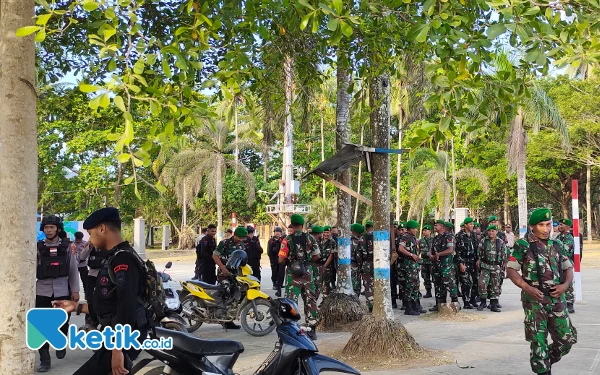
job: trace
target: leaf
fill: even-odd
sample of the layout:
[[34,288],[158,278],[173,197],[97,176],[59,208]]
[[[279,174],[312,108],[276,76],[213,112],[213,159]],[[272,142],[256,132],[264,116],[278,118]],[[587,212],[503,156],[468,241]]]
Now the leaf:
[[303,30],[305,29],[307,25],[310,20],[310,19],[313,14],[314,13],[307,13],[302,19],[300,25],[300,29]]
[[111,27],[112,28],[106,28],[104,31],[104,41],[106,42],[111,37],[116,34],[116,30],[115,29]]
[[49,19],[51,18],[52,14],[53,13],[46,13],[48,14],[43,14],[38,16],[36,22],[37,25],[41,25],[42,26],[46,25]]
[[409,40],[413,40],[417,42],[421,43],[425,42],[426,39],[431,26],[430,24],[420,24],[422,25],[417,25],[411,28],[408,32],[407,37]]
[[150,109],[153,116],[157,116],[160,114],[161,110],[160,106],[158,106],[154,100],[151,100],[150,103]]
[[133,160],[135,166],[137,167],[141,167],[143,165],[143,161],[139,159],[134,157]]
[[345,22],[344,21],[340,21],[340,27],[342,32],[346,37],[350,37],[353,33],[353,31],[352,27]]
[[86,1],[85,3],[84,1],[83,7],[85,10],[91,12],[99,8],[100,4],[93,1]]
[[158,181],[155,185],[155,186],[159,192],[161,192],[163,195],[167,190],[168,189],[159,182],[161,181]]
[[100,87],[93,85],[85,84],[81,84],[79,87],[80,91],[84,92],[85,93],[90,93],[95,92],[100,89]]
[[108,71],[110,71],[111,72],[116,70],[116,60],[113,58],[112,58],[109,63],[108,66]]
[[118,159],[119,163],[123,164],[129,161],[129,160],[131,156],[129,153],[123,153],[117,156],[117,161]]
[[496,38],[500,35],[504,33],[506,30],[506,26],[507,25],[503,24],[498,23],[500,24],[495,24],[488,27],[486,31],[487,36],[492,40]]
[[171,76],[172,78],[172,73],[169,65],[167,60],[167,56],[163,56],[162,60],[161,62],[163,71],[165,75],[166,76],[170,78]]
[[312,10],[313,11],[316,9],[310,5],[307,0],[298,0],[298,2],[299,4]]
[[[534,6],[526,11],[523,15],[526,16],[535,15],[539,13],[540,13],[541,10],[539,6]],[[547,8],[550,9],[550,7]]]
[[105,137],[110,141],[116,141],[121,138],[121,134],[110,133]]
[[439,127],[441,132],[444,132],[448,130],[451,122],[451,116],[447,116],[444,116],[440,121]]
[[46,37],[46,31],[43,29],[41,29],[36,35],[34,39],[36,43],[37,42],[40,43],[44,41]]
[[113,100],[115,105],[121,110],[121,111],[126,112],[126,108],[124,104],[123,98],[120,96],[116,96]]
[[104,14],[105,18],[109,19],[110,20],[114,19],[117,16],[112,8],[109,8],[105,10]]
[[177,106],[173,104],[168,104],[168,106],[171,110],[173,113],[177,112]]
[[97,96],[89,102],[89,107],[95,110],[99,107],[100,103],[100,100],[102,95],[99,95]]
[[99,103],[101,107],[106,108],[110,105],[110,98],[108,94],[108,91],[101,96]]
[[328,22],[327,27],[330,31],[336,31],[338,27],[338,18],[331,17]]
[[338,15],[341,15],[343,10],[343,4],[342,0],[332,0],[332,4]]
[[438,86],[443,87],[450,87],[450,85],[449,78],[445,75],[438,75],[433,78],[432,83]]
[[19,28],[16,32],[16,36],[19,37],[24,37],[36,32],[42,28],[38,26],[24,26],[26,27]]
[[319,25],[319,22],[316,14],[313,18],[312,25],[312,33],[317,33]]
[[131,184],[132,181],[133,183],[134,177],[135,176],[131,176],[124,179],[124,184],[127,185]]
[[535,61],[537,59],[539,51],[537,48],[535,48],[526,53],[526,61],[531,63]]

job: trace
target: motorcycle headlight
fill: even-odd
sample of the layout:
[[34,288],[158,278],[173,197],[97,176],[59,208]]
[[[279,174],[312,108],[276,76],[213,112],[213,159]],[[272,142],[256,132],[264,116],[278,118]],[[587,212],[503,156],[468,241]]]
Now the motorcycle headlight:
[[252,275],[246,276],[249,277],[247,278],[258,283],[260,283],[260,280],[256,277]]
[[177,310],[179,307],[180,301],[176,298],[167,298],[166,301],[167,308],[171,309],[172,310]]

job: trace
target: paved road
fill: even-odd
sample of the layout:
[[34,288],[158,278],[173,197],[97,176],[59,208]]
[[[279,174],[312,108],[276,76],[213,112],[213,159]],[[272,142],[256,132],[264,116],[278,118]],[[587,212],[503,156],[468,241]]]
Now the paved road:
[[[426,375],[437,374],[462,375],[504,375],[531,374],[529,363],[529,346],[525,341],[522,321],[524,317],[519,300],[519,291],[509,280],[505,280],[501,302],[504,307],[502,313],[493,313],[489,311],[472,313],[484,315],[486,319],[469,322],[445,322],[424,320],[419,317],[406,317],[396,310],[396,316],[423,347],[447,351],[451,353],[461,366],[472,366],[475,368],[461,369],[455,364],[432,367],[400,370],[363,371],[363,374],[383,375],[394,374]],[[600,304],[600,269],[582,269],[585,302],[576,305],[577,312],[572,317],[573,323],[578,331],[579,341],[570,354],[554,367],[553,375],[587,375],[600,374],[600,323],[598,311]],[[243,375],[250,375],[269,354],[276,340],[276,333],[260,338],[251,337],[243,331],[226,331],[217,325],[204,325],[195,334],[203,338],[226,338],[243,342],[245,349],[234,370]],[[76,351],[68,353],[66,359],[58,360],[53,356],[51,374],[71,374],[91,355],[87,352]],[[350,333],[319,333],[317,345],[326,351],[332,347],[342,347],[349,337]],[[175,280],[187,279],[193,272],[193,261],[175,261],[170,273]],[[263,290],[268,294],[273,295],[269,269],[266,265],[263,269]],[[426,299],[423,306],[427,308],[433,305],[433,299]],[[78,325],[82,324],[82,317],[73,317],[72,322]]]

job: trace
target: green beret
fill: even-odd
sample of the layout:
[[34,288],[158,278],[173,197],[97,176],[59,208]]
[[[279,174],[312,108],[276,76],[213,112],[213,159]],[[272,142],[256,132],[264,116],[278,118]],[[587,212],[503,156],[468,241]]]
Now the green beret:
[[431,225],[424,225],[422,229],[424,230],[426,229],[431,231],[432,229]]
[[323,229],[323,231],[331,231],[331,226],[324,226]]
[[399,229],[406,228],[406,222],[400,222],[399,226],[398,227]]
[[298,214],[293,214],[292,216],[291,214],[290,220],[292,225],[304,225],[305,222],[304,217]]
[[478,222],[474,222],[474,227],[480,228],[478,227],[480,227],[480,223]]
[[490,230],[498,230],[498,227],[495,225],[489,225],[487,228],[488,232]]
[[547,208],[540,208],[535,210],[534,210],[530,216],[529,221],[529,225],[536,225],[541,222],[544,221],[549,221],[552,219],[552,215],[551,211]]
[[351,225],[351,231],[352,231],[358,234],[362,234],[365,230],[364,226],[359,223],[355,223]]
[[445,222],[445,226],[448,228],[454,228],[454,224],[450,222]]
[[372,226],[370,227],[374,226],[374,222],[372,220],[368,220],[367,222],[366,220],[366,226]]
[[312,233],[318,234],[323,233],[324,230],[323,227],[317,225],[312,227]]
[[464,221],[460,223],[460,227],[464,227],[465,223]]
[[572,227],[573,224],[571,220],[567,218],[562,218],[564,219],[560,219],[559,222],[560,223],[565,224],[563,225],[568,225],[568,226]]
[[446,225],[446,222],[444,220],[440,219],[439,219],[435,221],[435,224],[439,224]]
[[248,232],[246,228],[242,226],[239,226],[235,229],[234,234],[234,235],[240,238],[246,237],[248,236]]
[[408,220],[410,221],[406,222],[406,228],[409,229],[415,229],[419,227],[419,225],[417,221],[413,220]]
[[397,226],[399,224],[398,220],[394,220],[393,223],[394,226]]
[[496,216],[490,216],[488,220],[488,222],[495,221],[499,220],[498,219],[498,217]]
[[474,219],[470,217],[467,217],[463,222],[463,224],[468,224],[474,222]]

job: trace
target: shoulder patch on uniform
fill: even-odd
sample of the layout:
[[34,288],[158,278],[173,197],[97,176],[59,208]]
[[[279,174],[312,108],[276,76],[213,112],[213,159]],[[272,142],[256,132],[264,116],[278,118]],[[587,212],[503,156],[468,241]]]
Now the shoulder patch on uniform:
[[120,264],[120,265],[115,266],[113,270],[115,274],[120,271],[124,271],[128,270],[128,265],[124,264]]
[[118,285],[122,285],[125,281],[126,273],[124,272],[118,272],[120,273],[116,274],[116,284]]

